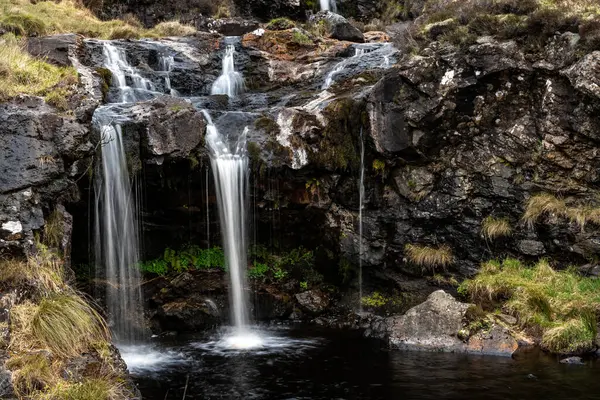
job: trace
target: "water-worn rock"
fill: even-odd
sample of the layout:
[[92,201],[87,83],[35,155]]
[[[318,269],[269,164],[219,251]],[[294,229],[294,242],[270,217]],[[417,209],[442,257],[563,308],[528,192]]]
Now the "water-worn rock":
[[308,312],[312,314],[317,314],[321,313],[326,310],[330,303],[329,296],[325,293],[319,290],[309,290],[295,295],[297,301],[301,308]]
[[342,16],[329,11],[322,11],[310,17],[310,23],[315,24],[324,24],[327,29],[328,36],[335,39],[356,42],[364,42],[364,35],[360,30],[351,24]]
[[27,51],[34,56],[43,58],[49,62],[61,66],[73,66],[73,59],[77,58],[77,53],[82,43],[82,36],[75,34],[60,34],[56,35],[41,37],[32,37],[27,39]]
[[458,337],[466,324],[465,315],[472,305],[460,302],[441,289],[430,294],[426,301],[410,309],[403,315],[389,317],[384,319],[374,319],[365,333],[367,336],[382,339],[392,348],[406,350],[429,351],[437,351],[509,356],[518,348],[518,343],[507,329],[501,326],[493,324],[489,329],[479,331],[467,338]]
[[585,365],[582,358],[577,356],[571,356],[573,357],[569,357],[561,359],[560,362],[562,364],[584,365]]
[[456,301],[452,296],[442,290],[438,290],[428,297],[427,301],[407,311],[406,314],[388,319],[389,331],[389,343],[392,348],[411,350],[442,351],[459,352],[465,350],[465,344],[457,337],[457,333],[463,326],[462,322],[465,314],[470,305]]

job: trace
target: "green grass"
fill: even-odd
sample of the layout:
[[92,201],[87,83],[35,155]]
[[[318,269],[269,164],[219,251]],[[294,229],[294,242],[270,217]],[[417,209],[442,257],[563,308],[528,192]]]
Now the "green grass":
[[583,277],[572,271],[557,271],[551,268],[547,261],[543,260],[532,267],[527,267],[517,260],[508,258],[502,262],[492,261],[485,263],[478,274],[472,279],[464,281],[459,288],[459,293],[465,294],[475,303],[489,309],[501,308],[517,317],[521,326],[531,334],[540,338],[543,347],[555,353],[576,353],[593,349],[593,341],[596,335],[596,313],[600,311],[600,280]]
[[78,83],[77,73],[73,67],[58,67],[31,56],[24,50],[25,43],[11,34],[7,34],[0,37],[0,101],[4,101],[19,94],[25,94],[41,96],[52,96],[56,102],[56,93],[61,92],[60,97],[67,98],[71,88]]

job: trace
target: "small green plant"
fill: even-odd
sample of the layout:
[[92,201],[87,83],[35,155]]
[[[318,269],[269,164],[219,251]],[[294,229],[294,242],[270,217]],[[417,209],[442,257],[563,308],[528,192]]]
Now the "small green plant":
[[376,160],[373,160],[372,167],[374,171],[378,174],[383,174],[385,173],[386,165],[384,161],[378,159],[374,159]]
[[248,277],[251,279],[257,279],[264,278],[269,270],[270,269],[268,265],[263,263],[255,262],[257,263],[254,263],[253,267],[248,270]]
[[313,42],[307,35],[302,32],[298,30],[295,30],[292,35],[292,41],[300,45],[311,45],[314,43]]
[[303,291],[308,289],[308,282],[306,281],[301,281],[299,284],[300,289],[303,290]]
[[491,241],[497,238],[502,237],[510,236],[512,233],[512,229],[509,222],[508,218],[496,218],[492,216],[487,216],[483,221],[481,230],[483,237],[487,240]]
[[390,299],[386,297],[379,292],[375,291],[371,295],[362,297],[361,302],[364,306],[372,308],[380,308],[386,305],[390,300]]
[[280,280],[286,278],[288,274],[289,273],[285,270],[279,267],[277,267],[273,269],[273,275],[276,280]]
[[165,275],[171,272],[179,273],[190,270],[203,270],[215,268],[225,270],[225,260],[223,250],[219,247],[215,247],[208,249],[203,249],[198,246],[192,245],[188,245],[177,251],[170,248],[165,249],[162,257],[152,260],[145,261],[138,264],[138,268],[143,272],[161,275]]

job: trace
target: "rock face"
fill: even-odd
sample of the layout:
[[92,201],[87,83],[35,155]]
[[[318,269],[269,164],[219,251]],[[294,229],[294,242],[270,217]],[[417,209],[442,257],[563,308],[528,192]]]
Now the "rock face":
[[507,329],[498,325],[494,325],[490,328],[476,333],[464,341],[459,338],[459,332],[465,327],[465,316],[468,310],[472,305],[459,302],[450,295],[442,290],[438,290],[429,295],[425,302],[410,309],[403,315],[390,317],[385,320],[375,321],[367,332],[368,336],[385,338],[391,348],[406,350],[445,352],[474,353],[491,355],[510,356],[518,348],[518,344]]
[[87,171],[90,162],[89,158],[94,148],[89,135],[89,128],[83,121],[61,115],[55,110],[44,103],[40,98],[24,97],[0,105],[0,152],[2,156],[0,160],[0,250],[18,254],[33,243],[33,232],[44,225],[44,210],[48,214],[56,204],[71,202],[79,199],[75,180]]

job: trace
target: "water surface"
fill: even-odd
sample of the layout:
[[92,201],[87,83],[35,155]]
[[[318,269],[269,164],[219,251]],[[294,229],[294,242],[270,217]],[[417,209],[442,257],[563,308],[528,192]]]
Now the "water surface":
[[583,366],[558,364],[558,359],[538,353],[524,354],[513,358],[436,353],[387,351],[380,349],[379,343],[361,338],[353,333],[310,329],[303,326],[262,330],[263,346],[249,350],[230,349],[220,334],[164,339],[152,349],[148,346],[139,353],[148,354],[149,361],[130,347],[124,356],[145,400],[182,400],[185,389],[185,399],[434,399],[600,399],[600,366],[590,360]]

